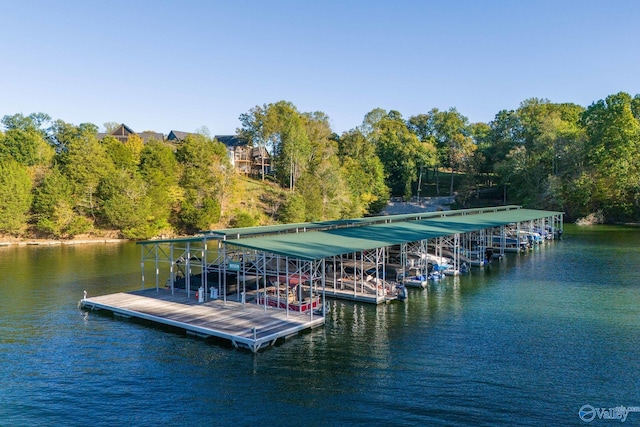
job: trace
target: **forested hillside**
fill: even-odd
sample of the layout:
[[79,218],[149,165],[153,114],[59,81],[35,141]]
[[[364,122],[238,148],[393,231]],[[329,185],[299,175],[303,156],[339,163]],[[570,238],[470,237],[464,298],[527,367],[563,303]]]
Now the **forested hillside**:
[[640,96],[618,93],[585,107],[568,103],[558,104],[535,98],[523,101],[518,109],[499,111],[490,123],[472,123],[454,108],[444,111],[436,109],[406,118],[398,111],[375,108],[351,130],[338,135],[332,131],[327,114],[320,112],[300,112],[293,104],[284,101],[255,107],[240,116],[238,132],[253,146],[265,148],[272,156],[272,173],[248,179],[238,174],[230,164],[225,145],[204,134],[191,134],[181,143],[153,140],[145,143],[135,134],[123,143],[109,136],[99,140],[97,126],[89,123],[74,125],[41,113],[4,115],[0,135],[0,234],[56,238],[113,232],[127,238],[139,239],[190,233],[212,228],[357,217],[379,212],[393,195],[408,198],[416,195],[457,194],[460,206],[502,203],[522,204],[527,207],[564,211],[571,220],[593,215],[606,221],[638,221],[640,217]]

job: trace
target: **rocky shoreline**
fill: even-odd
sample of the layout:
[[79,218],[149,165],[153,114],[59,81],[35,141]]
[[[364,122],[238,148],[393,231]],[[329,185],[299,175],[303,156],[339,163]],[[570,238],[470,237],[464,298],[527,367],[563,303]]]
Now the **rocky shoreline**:
[[98,238],[94,239],[85,239],[63,240],[45,240],[35,239],[13,240],[4,240],[0,241],[0,247],[21,246],[49,246],[70,245],[93,244],[108,244],[128,242],[130,240],[124,239],[102,238]]

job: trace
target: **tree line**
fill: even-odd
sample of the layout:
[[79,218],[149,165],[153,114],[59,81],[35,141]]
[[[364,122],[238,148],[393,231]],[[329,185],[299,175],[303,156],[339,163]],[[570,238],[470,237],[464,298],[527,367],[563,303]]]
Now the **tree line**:
[[[271,174],[264,169],[260,179],[270,181],[277,201],[271,218],[237,210],[228,213],[224,208],[241,189],[224,145],[204,133],[190,135],[179,144],[153,140],[145,143],[135,134],[123,143],[110,136],[98,139],[98,126],[88,123],[73,125],[41,113],[4,115],[0,135],[0,233],[66,238],[102,230],[116,230],[127,238],[144,239],[162,235],[186,234],[220,225],[245,226],[273,221],[296,222],[358,217],[380,212],[393,195],[407,199],[419,194],[428,176],[439,194],[457,194],[460,205],[507,203],[521,204],[526,207],[564,211],[570,220],[595,214],[609,221],[637,221],[640,216],[640,97],[621,92],[585,107],[534,98],[523,101],[516,110],[501,110],[490,123],[472,123],[454,108],[444,111],[434,109],[405,119],[399,111],[376,108],[366,114],[361,124],[339,136],[333,132],[325,112],[300,112],[292,103],[284,101],[254,107],[239,117],[238,134],[246,138],[250,146],[266,149],[271,155]],[[492,200],[481,201],[483,193]]]

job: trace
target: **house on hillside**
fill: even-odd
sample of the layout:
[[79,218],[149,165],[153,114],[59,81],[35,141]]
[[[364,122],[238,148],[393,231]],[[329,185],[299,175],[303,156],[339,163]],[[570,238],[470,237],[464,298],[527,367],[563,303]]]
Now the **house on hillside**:
[[167,140],[174,143],[179,143],[183,142],[185,138],[189,135],[192,135],[192,133],[188,132],[181,131],[171,130],[167,136]]
[[269,154],[265,147],[253,147],[251,151],[251,176],[261,176],[264,172],[265,176],[271,174],[271,159]]
[[107,136],[113,136],[118,140],[123,143],[127,141],[130,135],[136,135],[140,136],[145,144],[151,140],[151,139],[155,139],[159,141],[164,141],[164,134],[150,131],[148,131],[137,133],[129,127],[123,123],[119,126],[113,131],[109,133],[98,133],[97,136],[99,140],[103,139]]
[[237,135],[216,135],[215,139],[222,143],[226,146],[230,162],[238,172],[248,175],[256,176],[261,174],[264,166],[265,175],[270,173],[270,156],[266,149],[250,147],[247,140],[241,136]]
[[227,149],[227,153],[231,164],[238,172],[248,175],[251,173],[251,161],[250,148],[246,139],[240,136],[234,135],[215,135],[215,139],[225,145]]

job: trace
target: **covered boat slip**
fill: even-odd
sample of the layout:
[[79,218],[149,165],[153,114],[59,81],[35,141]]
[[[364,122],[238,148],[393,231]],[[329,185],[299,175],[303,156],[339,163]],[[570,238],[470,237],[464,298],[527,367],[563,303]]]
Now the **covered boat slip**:
[[141,242],[142,292],[110,295],[82,300],[85,307],[103,308],[122,314],[180,327],[198,334],[228,339],[237,346],[255,351],[281,338],[323,323],[328,308],[327,297],[379,304],[408,296],[403,285],[425,288],[427,275],[432,270],[439,275],[456,274],[465,267],[485,265],[489,254],[503,254],[515,240],[518,249],[521,233],[562,231],[562,213],[507,207],[501,207],[368,218],[349,220],[213,231],[195,237]]
[[[389,301],[396,298],[395,282],[416,283],[415,277],[424,277],[437,261],[447,259],[448,267],[442,270],[445,274],[457,274],[460,269],[485,265],[488,253],[500,255],[514,246],[514,236],[525,230],[562,230],[562,213],[524,209],[513,206],[367,218],[348,220],[212,231],[194,238],[142,242],[143,283],[145,287],[144,263],[155,263],[155,286],[165,285],[171,289],[184,288],[189,295],[201,287],[206,299],[212,287],[211,297],[226,299],[229,294],[237,299],[257,293],[280,295],[273,289],[280,284],[299,288],[294,293],[302,299],[312,300],[319,295],[378,303]],[[160,272],[160,264],[169,264],[169,271]],[[261,298],[262,302],[275,303],[267,298]],[[418,279],[419,286],[424,287],[423,281]],[[304,287],[304,297],[300,291]]]
[[324,318],[313,313],[296,313],[270,308],[266,309],[249,303],[213,300],[199,304],[197,299],[188,297],[185,293],[172,293],[166,290],[147,289],[126,293],[119,293],[82,299],[81,304],[86,309],[100,309],[107,310],[122,316],[142,319],[156,323],[179,328],[196,335],[204,337],[214,337],[228,340],[236,347],[248,349],[254,352],[274,343],[279,339],[286,338],[299,332],[324,324]]
[[[431,215],[425,219],[404,220],[360,226],[353,226],[301,233],[277,234],[223,241],[223,246],[230,254],[236,248],[242,250],[247,270],[252,271],[251,260],[269,257],[280,257],[308,262],[324,260],[325,274],[320,276],[325,295],[371,302],[371,295],[376,303],[394,299],[393,288],[386,280],[391,279],[398,280],[398,274],[402,280],[411,277],[410,270],[426,275],[430,256],[443,259],[445,254],[451,257],[451,274],[456,274],[465,263],[469,266],[482,266],[489,254],[504,254],[511,242],[511,233],[517,235],[524,230],[561,230],[563,213],[523,209],[510,209],[476,212],[460,211],[456,216],[452,210],[445,215]],[[394,278],[388,268],[393,264],[399,264],[401,269]],[[348,263],[361,264],[363,268],[347,270]],[[350,279],[355,285],[344,293],[344,286]],[[365,286],[370,281],[383,286]]]

